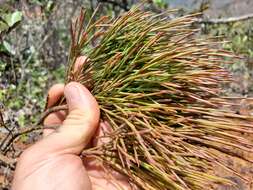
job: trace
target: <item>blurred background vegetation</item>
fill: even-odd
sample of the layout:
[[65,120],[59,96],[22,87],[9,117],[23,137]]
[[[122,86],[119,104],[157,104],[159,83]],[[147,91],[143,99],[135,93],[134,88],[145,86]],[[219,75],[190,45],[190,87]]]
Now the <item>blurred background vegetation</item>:
[[[62,1],[58,0],[0,0],[0,109],[7,127],[5,128],[0,128],[0,136],[9,131],[30,124],[36,120],[44,109],[46,99],[47,91],[52,84],[64,81],[65,67],[67,61],[69,42],[70,44],[69,29],[71,20],[78,14],[81,6],[88,10],[88,16],[92,14],[98,3],[101,3],[101,8],[98,15],[105,15],[115,16],[130,9],[133,5],[139,3],[141,0],[66,0]],[[239,62],[238,60],[227,68],[232,72],[234,82],[226,88],[227,93],[242,97],[251,97],[253,93],[253,19],[248,19],[235,22],[220,23],[216,24],[212,23],[200,22],[199,26],[201,29],[200,36],[220,36],[229,42],[224,45],[225,49],[230,50],[243,57]],[[253,1],[248,0],[147,0],[144,5],[146,9],[159,13],[167,9],[174,8],[179,8],[179,15],[184,15],[189,13],[202,12],[203,14],[200,18],[204,21],[219,18],[224,19],[234,17],[238,17],[253,13]],[[4,178],[0,178],[1,187],[9,186]],[[22,139],[24,142],[31,141],[26,136]]]

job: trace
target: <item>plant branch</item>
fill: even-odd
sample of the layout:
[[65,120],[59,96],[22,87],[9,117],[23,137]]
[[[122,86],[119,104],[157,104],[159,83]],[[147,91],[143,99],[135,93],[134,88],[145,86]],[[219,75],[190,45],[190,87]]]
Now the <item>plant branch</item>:
[[225,18],[209,19],[204,18],[202,19],[198,19],[197,21],[198,23],[211,24],[224,24],[234,22],[242,21],[246,20],[251,19],[253,18],[253,13],[249,13],[251,14],[247,14],[242,16],[234,17]]
[[[22,135],[38,130],[44,129],[47,128],[52,128],[54,129],[58,127],[59,126],[53,126],[47,127],[49,126],[43,127],[41,127],[41,125],[46,117],[50,114],[59,111],[66,110],[68,109],[67,105],[59,105],[61,106],[56,106],[48,109],[42,114],[40,118],[36,124],[30,127],[21,128],[15,133],[13,133],[12,137],[6,142],[4,142],[8,139],[4,139],[2,144],[3,148],[1,148],[2,152],[6,152],[7,148],[19,137]],[[13,164],[17,163],[15,158],[10,158],[3,154],[6,154],[4,153],[0,153],[0,163],[1,163],[5,166],[7,166],[13,168]],[[10,137],[8,136],[8,134],[6,138]]]
[[[36,124],[30,127],[27,127],[21,128],[15,133],[13,133],[12,137],[5,143],[2,146],[4,147],[0,148],[4,151],[9,147],[11,143],[15,141],[19,136],[26,134],[33,131],[43,129],[43,127],[41,127],[41,125],[46,117],[50,114],[54,112],[60,111],[62,110],[66,110],[68,109],[67,105],[59,105],[61,106],[56,106],[48,109],[43,113],[37,123],[34,123]],[[6,141],[6,140],[7,139],[3,140]]]

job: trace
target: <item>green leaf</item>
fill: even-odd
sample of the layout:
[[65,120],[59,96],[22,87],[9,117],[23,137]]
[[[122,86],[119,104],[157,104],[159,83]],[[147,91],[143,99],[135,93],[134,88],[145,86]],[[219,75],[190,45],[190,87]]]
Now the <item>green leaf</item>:
[[153,0],[154,4],[156,4],[158,7],[163,8],[166,6],[166,1],[164,0]]
[[9,43],[10,42],[4,41],[0,44],[0,52],[4,52],[12,54],[16,54],[15,53],[13,49]]
[[5,22],[1,21],[0,22],[0,33],[8,29],[9,27]]
[[8,25],[10,27],[11,27],[18,22],[22,20],[22,12],[18,11],[13,12],[15,13],[10,13],[3,16],[4,18],[4,19]]
[[47,4],[46,5],[46,9],[48,12],[52,11],[52,10],[54,7],[54,2],[50,0],[50,2],[49,0]]
[[21,127],[24,127],[25,123],[25,118],[24,114],[22,114],[18,116],[18,122]]
[[3,41],[3,44],[6,50],[10,53],[14,54],[14,52],[11,46],[7,41]]

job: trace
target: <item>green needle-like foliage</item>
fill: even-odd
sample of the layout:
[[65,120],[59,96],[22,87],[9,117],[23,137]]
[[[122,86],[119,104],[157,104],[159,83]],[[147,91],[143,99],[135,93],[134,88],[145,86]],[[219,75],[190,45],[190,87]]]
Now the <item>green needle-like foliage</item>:
[[[224,108],[229,104],[227,99],[220,97],[222,83],[230,81],[229,75],[221,65],[236,57],[228,52],[218,49],[218,42],[214,39],[204,40],[200,39],[195,35],[198,30],[194,29],[193,25],[196,15],[191,15],[170,19],[165,15],[142,11],[137,7],[115,19],[110,19],[102,17],[96,21],[90,20],[88,24],[84,26],[85,15],[84,11],[72,26],[72,44],[70,49],[69,66],[66,82],[77,81],[88,87],[100,105],[101,113],[101,120],[108,122],[112,130],[105,132],[105,143],[91,149],[84,151],[85,155],[97,157],[106,165],[129,177],[130,181],[141,189],[154,190],[170,189],[174,190],[197,189],[213,189],[217,183],[233,183],[211,173],[214,163],[232,172],[232,168],[226,166],[220,156],[224,155],[237,157],[247,160],[240,152],[252,152],[253,143],[242,136],[241,133],[249,134],[253,132],[251,124],[253,117],[236,114]],[[83,66],[74,72],[73,66],[76,59],[82,54],[88,57]]]

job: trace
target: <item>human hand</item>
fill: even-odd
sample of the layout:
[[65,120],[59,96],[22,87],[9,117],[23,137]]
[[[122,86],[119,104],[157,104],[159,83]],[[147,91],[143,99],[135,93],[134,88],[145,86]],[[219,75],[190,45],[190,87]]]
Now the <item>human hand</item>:
[[[103,168],[99,165],[97,161],[93,159],[87,159],[83,161],[79,156],[82,151],[88,144],[92,144],[92,140],[97,134],[101,134],[101,128],[107,124],[99,122],[100,113],[98,105],[95,99],[86,88],[80,84],[75,82],[71,82],[65,86],[62,84],[54,85],[49,91],[48,107],[54,105],[64,93],[68,107],[68,116],[65,110],[50,114],[45,120],[43,125],[48,126],[61,125],[57,130],[47,129],[43,131],[43,138],[23,152],[19,160],[15,171],[12,188],[14,190],[53,190],[57,189],[66,190],[99,190],[108,189],[113,190],[119,187],[125,190],[131,189],[127,178],[113,171],[112,176],[105,172]],[[81,62],[82,57],[76,61]]]

